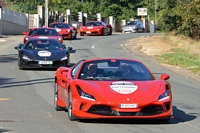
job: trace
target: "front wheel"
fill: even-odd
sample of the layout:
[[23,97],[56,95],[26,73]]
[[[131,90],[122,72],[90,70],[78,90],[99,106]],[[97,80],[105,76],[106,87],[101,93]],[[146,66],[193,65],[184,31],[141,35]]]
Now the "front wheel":
[[108,35],[112,35],[112,28],[111,26],[110,31]]
[[59,84],[55,83],[54,88],[54,107],[56,111],[62,111],[63,109],[59,106],[58,105],[58,85]]
[[21,59],[19,55],[18,57],[18,64],[19,70],[22,70],[23,69],[21,65]]
[[68,116],[69,120],[74,121],[77,119],[73,116],[72,110],[73,106],[72,101],[72,95],[71,90],[69,90],[68,95]]
[[104,36],[104,29],[103,27],[101,35]]

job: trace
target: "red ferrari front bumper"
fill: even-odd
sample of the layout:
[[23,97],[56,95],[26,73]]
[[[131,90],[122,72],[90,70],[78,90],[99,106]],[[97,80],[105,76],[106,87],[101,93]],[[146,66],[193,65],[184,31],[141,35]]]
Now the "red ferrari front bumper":
[[137,108],[121,108],[119,107],[119,103],[111,102],[105,102],[89,101],[81,98],[79,99],[75,99],[74,97],[73,102],[73,106],[72,111],[74,116],[80,119],[86,119],[91,118],[89,119],[106,118],[143,118],[158,119],[171,118],[173,114],[172,113],[172,104],[170,98],[166,99],[162,101],[153,101],[146,103],[139,103]]
[[89,30],[85,29],[81,29],[80,32],[80,34],[81,36],[86,35],[102,35],[102,29],[97,29],[99,30],[93,29]]

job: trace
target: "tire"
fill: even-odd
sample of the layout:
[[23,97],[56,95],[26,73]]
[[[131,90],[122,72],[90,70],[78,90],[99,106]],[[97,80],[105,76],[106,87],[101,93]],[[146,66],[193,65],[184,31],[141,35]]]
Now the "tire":
[[73,108],[72,101],[72,94],[70,89],[69,88],[68,97],[68,108],[67,106],[68,112],[68,117],[70,121],[73,121],[78,120],[73,116],[72,109]]
[[77,33],[76,31],[74,38],[75,40],[77,37]]
[[70,40],[74,39],[73,38],[72,31],[70,35]]
[[103,27],[101,35],[104,36],[104,29]]
[[112,35],[112,27],[109,28],[111,28],[110,31],[108,35]]
[[58,86],[57,81],[54,86],[54,107],[56,111],[62,111],[63,110],[62,107],[58,106],[57,102],[58,104]]
[[23,68],[21,66],[21,59],[19,55],[18,57],[18,64],[19,70],[23,70]]

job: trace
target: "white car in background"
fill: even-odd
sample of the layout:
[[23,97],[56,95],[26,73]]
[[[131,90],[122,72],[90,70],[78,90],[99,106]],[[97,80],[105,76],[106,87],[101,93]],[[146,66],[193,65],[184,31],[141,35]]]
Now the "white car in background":
[[143,33],[145,29],[144,28],[143,23],[139,20],[134,20],[132,21],[128,21],[124,27],[123,25],[122,32],[123,33],[133,33],[142,32]]

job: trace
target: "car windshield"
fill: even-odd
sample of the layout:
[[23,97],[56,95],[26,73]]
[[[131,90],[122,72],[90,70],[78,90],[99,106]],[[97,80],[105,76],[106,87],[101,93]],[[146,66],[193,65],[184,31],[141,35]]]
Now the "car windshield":
[[99,22],[90,22],[85,25],[86,26],[99,26],[103,25]]
[[59,29],[65,28],[69,28],[71,27],[67,24],[61,24],[63,23],[59,24],[53,24],[49,27],[56,28],[61,28]]
[[100,60],[89,62],[84,63],[78,77],[79,79],[88,80],[138,80],[136,81],[145,80],[154,80],[154,78],[144,65],[141,63],[136,61],[124,60],[118,60],[112,59],[114,60]]
[[127,22],[125,26],[133,25],[137,25],[137,21],[131,21]]
[[25,48],[27,50],[61,50],[62,48],[60,43],[58,42],[60,41],[54,40],[49,40],[47,39],[41,40],[37,39],[39,40],[31,40],[26,43]]
[[31,36],[59,36],[56,30],[54,29],[34,29],[30,31],[28,35]]

